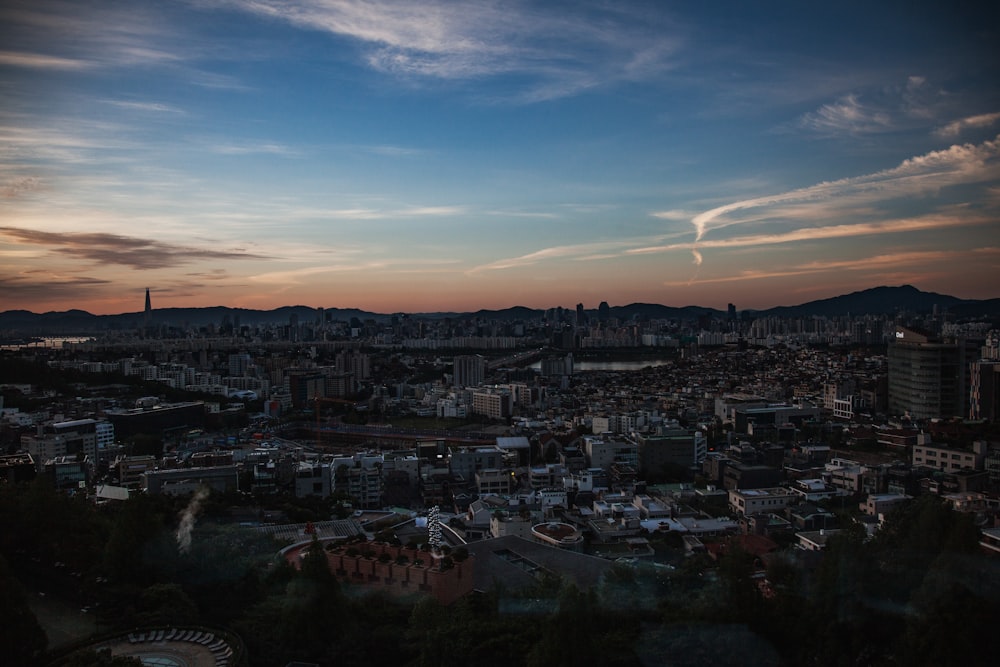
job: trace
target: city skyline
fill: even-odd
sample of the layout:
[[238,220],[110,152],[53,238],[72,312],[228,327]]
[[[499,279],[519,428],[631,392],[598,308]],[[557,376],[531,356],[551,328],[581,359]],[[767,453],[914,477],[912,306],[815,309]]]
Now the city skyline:
[[264,309],[296,304],[387,312],[423,312],[632,303],[760,309],[827,298],[880,285],[903,285],[968,299],[994,298],[1000,269],[1000,101],[994,9],[801,5],[665,7],[658,3],[444,3],[196,0],[174,3],[46,0],[1,7],[0,92],[0,310],[86,310],[95,314],[135,312],[148,285],[156,308],[218,306]]

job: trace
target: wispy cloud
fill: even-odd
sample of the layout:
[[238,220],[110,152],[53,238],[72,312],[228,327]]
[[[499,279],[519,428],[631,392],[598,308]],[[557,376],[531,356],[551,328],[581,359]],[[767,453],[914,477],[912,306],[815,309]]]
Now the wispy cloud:
[[42,181],[38,177],[32,176],[22,176],[0,184],[0,197],[11,199],[38,190],[42,189]]
[[123,109],[145,112],[158,113],[183,114],[184,111],[176,107],[169,105],[160,103],[116,100],[105,100],[106,103]]
[[862,136],[925,127],[943,114],[958,101],[934,86],[923,76],[911,75],[901,84],[885,86],[870,86],[862,92],[854,91],[841,95],[837,99],[799,117],[796,124],[797,128],[825,137]]
[[60,69],[76,69],[96,67],[117,67],[156,63],[176,63],[187,59],[192,49],[181,46],[172,41],[175,36],[158,8],[151,4],[131,3],[126,7],[107,3],[79,3],[56,0],[39,0],[19,5],[7,3],[0,10],[0,21],[17,28],[10,40],[14,44],[42,45],[46,53],[8,51],[13,55],[3,62],[13,65]]
[[694,242],[642,247],[627,250],[627,254],[656,254],[676,250],[690,250],[694,252],[706,249],[731,249],[837,239],[856,238],[871,236],[908,233],[971,226],[995,224],[995,218],[983,215],[930,214],[921,217],[886,220],[875,222],[830,225],[819,227],[807,227],[777,233],[745,235],[721,239],[713,239]]
[[467,272],[471,274],[487,271],[510,269],[531,265],[550,260],[565,259],[581,260],[586,259],[602,259],[621,256],[621,251],[629,246],[633,242],[620,240],[549,247],[523,255],[499,260],[486,264],[474,267]]
[[[56,118],[49,118],[38,121],[14,116],[9,124],[0,125],[0,143],[4,148],[0,160],[27,165],[43,160],[53,167],[72,164],[92,163],[96,161],[108,162],[106,149],[126,150],[136,146],[128,137],[131,128],[105,121],[86,121]],[[35,122],[45,123],[36,127]]]
[[109,280],[85,276],[71,276],[46,273],[42,274],[0,275],[0,291],[9,298],[42,302],[53,300],[70,301],[93,297],[94,290],[112,284]]
[[964,131],[968,129],[976,129],[989,127],[1000,121],[1000,112],[975,115],[956,120],[947,124],[935,131],[936,135],[947,138],[953,138],[958,136]]
[[95,64],[91,61],[75,58],[62,57],[43,54],[23,52],[0,51],[0,66],[22,67],[36,69],[77,70],[89,68]]
[[466,80],[513,74],[527,76],[532,80],[510,96],[520,101],[531,102],[568,96],[598,85],[627,80],[643,80],[667,69],[680,41],[669,34],[667,26],[653,24],[650,16],[638,16],[606,5],[587,8],[589,16],[531,3],[457,3],[441,0],[417,3],[393,0],[344,0],[336,3],[319,0],[259,0],[252,3],[222,1],[205,4],[229,6],[301,27],[357,40],[364,48],[364,62],[373,69],[413,79]]
[[824,134],[861,133],[870,133],[886,131],[892,128],[890,116],[887,112],[862,103],[857,94],[849,94],[832,103],[824,105],[816,111],[805,114],[798,123],[801,127]]
[[209,151],[224,155],[245,155],[258,154],[273,155],[285,157],[293,157],[299,154],[295,149],[276,142],[248,142],[244,143],[218,143],[207,146]]
[[940,151],[934,151],[905,160],[893,168],[865,175],[826,182],[788,192],[742,200],[714,208],[697,215],[691,220],[696,232],[696,241],[700,241],[713,226],[726,226],[725,217],[738,211],[783,205],[795,202],[807,202],[818,205],[843,197],[865,194],[868,199],[881,201],[935,191],[947,186],[963,183],[985,182],[1000,177],[1000,136],[977,145],[957,144]]
[[[744,281],[794,277],[820,273],[850,271],[862,271],[883,272],[889,269],[899,269],[905,267],[916,267],[922,269],[937,263],[959,261],[970,256],[968,251],[943,250],[941,251],[906,251],[839,260],[815,261],[792,265],[784,268],[778,267],[744,270],[735,274],[699,280],[699,284],[727,283]],[[1000,248],[991,247],[977,249],[972,252],[980,256],[1000,256]],[[673,287],[690,285],[690,281],[668,281],[663,285]]]
[[557,219],[560,217],[557,214],[548,212],[538,212],[509,210],[491,210],[482,212],[485,215],[504,217],[538,219]]
[[465,212],[465,208],[458,206],[423,206],[421,207],[413,207],[397,211],[396,214],[403,217],[409,217],[450,216],[459,215]]
[[427,151],[421,149],[403,146],[387,145],[362,146],[363,150],[369,153],[389,157],[411,157],[425,154]]
[[141,270],[170,268],[200,260],[262,259],[267,256],[238,251],[212,250],[175,245],[156,240],[105,233],[58,233],[13,227],[0,227],[0,234],[18,243],[43,247],[61,257],[88,261],[103,265],[119,265]]
[[659,219],[675,221],[686,221],[690,220],[693,214],[689,211],[676,209],[659,211],[651,213],[651,216]]
[[[390,208],[356,207],[338,209],[330,208],[310,208],[284,209],[279,212],[283,219],[303,221],[314,220],[370,221],[381,220],[396,220],[410,218],[447,217],[462,215],[468,212],[466,207],[453,205],[423,206],[410,206]],[[271,213],[266,213],[259,216],[263,218],[271,217]]]
[[383,261],[370,261],[366,262],[345,263],[306,267],[261,273],[250,276],[249,280],[255,283],[260,283],[272,286],[282,285],[287,286],[306,284],[311,277],[328,273],[336,273],[384,269],[388,264]]

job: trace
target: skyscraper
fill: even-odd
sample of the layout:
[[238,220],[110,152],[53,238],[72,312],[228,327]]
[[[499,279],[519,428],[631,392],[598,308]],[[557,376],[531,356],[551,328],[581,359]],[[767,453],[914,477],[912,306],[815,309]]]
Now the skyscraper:
[[143,329],[144,333],[148,333],[151,325],[151,301],[149,288],[147,286],[145,293],[145,300],[143,324]]
[[915,419],[965,417],[968,394],[967,353],[965,340],[947,341],[933,337],[925,333],[898,326],[888,348],[888,407],[891,414],[908,414]]

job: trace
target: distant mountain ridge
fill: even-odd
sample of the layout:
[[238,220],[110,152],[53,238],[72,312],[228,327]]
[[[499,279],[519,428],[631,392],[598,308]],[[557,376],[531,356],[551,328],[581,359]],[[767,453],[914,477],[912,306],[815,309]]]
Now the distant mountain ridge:
[[[764,310],[741,310],[744,317],[793,317],[863,315],[891,315],[901,311],[929,314],[935,307],[961,317],[1000,316],[1000,299],[970,300],[920,290],[909,285],[894,287],[883,286],[793,306],[781,306]],[[0,311],[0,332],[31,336],[85,334],[108,330],[128,330],[141,328],[144,314],[140,312],[111,315],[96,315],[80,310],[36,314],[25,310]],[[268,310],[255,310],[220,306],[197,308],[161,308],[152,310],[153,323],[201,327],[229,322],[234,325],[287,324],[295,317],[301,325],[316,322],[320,309],[299,305]],[[659,304],[634,303],[610,308],[610,315],[620,320],[643,319],[691,319],[704,315],[723,316],[725,311],[699,306],[672,307]],[[540,318],[546,310],[515,306],[507,309],[457,313],[450,312],[397,314],[401,316],[428,319],[490,319],[510,321]],[[362,320],[388,321],[394,315],[369,312],[359,309],[325,308],[323,312],[336,321]],[[585,310],[589,318],[597,319],[597,308]]]

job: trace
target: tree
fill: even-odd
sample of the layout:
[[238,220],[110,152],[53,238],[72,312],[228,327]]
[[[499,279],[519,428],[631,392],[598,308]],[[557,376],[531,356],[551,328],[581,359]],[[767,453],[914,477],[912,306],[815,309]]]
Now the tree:
[[105,566],[109,577],[116,583],[146,585],[156,581],[158,572],[151,566],[154,562],[177,555],[176,541],[166,529],[164,522],[163,499],[144,494],[130,496],[120,507],[105,548]]
[[25,593],[11,572],[5,559],[0,557],[0,602],[0,645],[4,646],[4,664],[19,666],[25,666],[37,664],[39,658],[47,643],[47,639],[44,631],[29,606]]
[[339,642],[350,625],[351,617],[349,606],[340,589],[339,584],[329,568],[321,543],[315,537],[302,560],[301,569],[292,576],[283,590],[269,597],[250,610],[236,626],[247,644],[249,653],[263,664],[282,664],[293,659],[324,663],[332,662],[340,649]]
[[[632,648],[637,623],[624,623],[620,625],[612,622],[612,615],[601,609],[595,591],[580,591],[573,583],[564,586],[559,594],[557,611],[545,618],[541,637],[534,645],[528,655],[528,667],[554,666],[559,665],[574,666],[584,664],[617,665],[633,665],[638,663]],[[620,613],[615,618],[619,623],[623,620]],[[624,631],[620,628],[633,629]]]
[[144,589],[140,596],[136,619],[137,623],[143,625],[180,625],[196,622],[198,618],[198,610],[197,606],[178,584],[171,583],[154,585]]
[[1000,571],[986,559],[968,556],[944,555],[936,561],[922,584],[912,595],[906,628],[901,638],[898,653],[902,657],[901,664],[930,664],[948,666],[974,665],[982,660],[981,643],[996,630],[996,619],[1000,618]]

